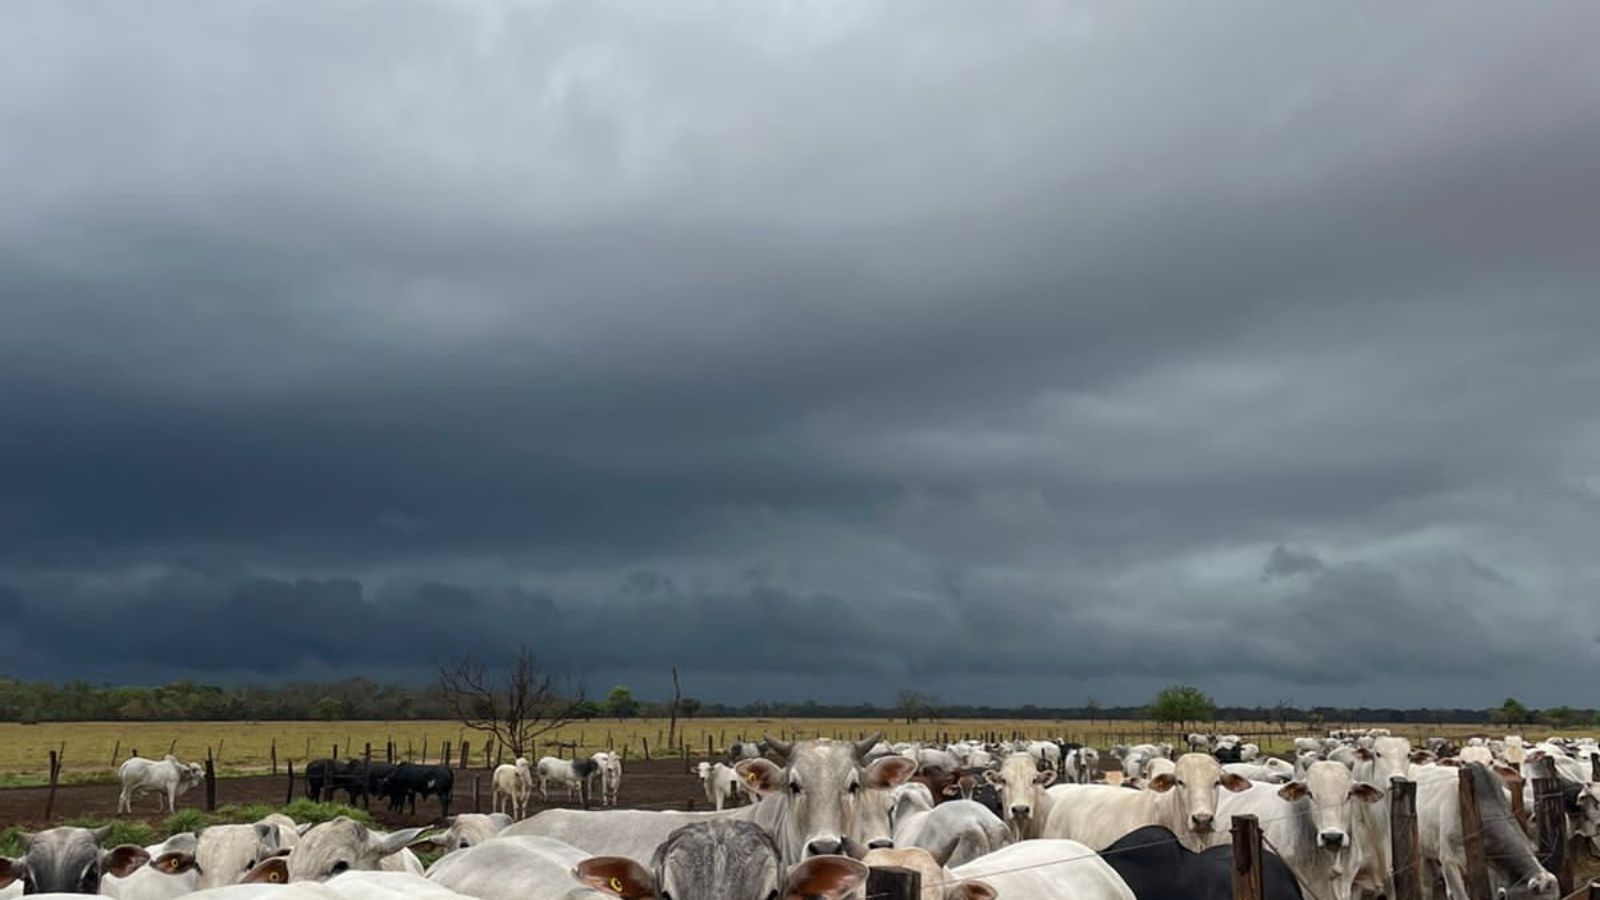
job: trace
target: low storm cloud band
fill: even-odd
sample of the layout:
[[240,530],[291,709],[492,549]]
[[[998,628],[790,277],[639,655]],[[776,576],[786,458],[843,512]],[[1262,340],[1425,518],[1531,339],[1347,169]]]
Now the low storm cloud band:
[[568,673],[650,695],[673,664],[706,699],[884,700],[913,685],[955,702],[1135,703],[1171,681],[1197,682],[1226,702],[1374,704],[1583,703],[1600,668],[1599,302],[1599,6],[1286,7],[1268,2],[1146,9],[1118,3],[795,3],[417,2],[64,4],[27,0],[0,8],[0,172],[0,672],[27,678],[278,680],[359,674],[423,681],[439,658],[532,648]]

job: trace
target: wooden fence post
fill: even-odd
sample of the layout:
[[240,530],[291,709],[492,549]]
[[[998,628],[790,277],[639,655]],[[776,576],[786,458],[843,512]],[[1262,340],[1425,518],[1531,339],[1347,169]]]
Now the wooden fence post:
[[120,754],[120,739],[118,739],[116,743],[112,754],[110,766],[114,769],[116,768]]
[[1416,809],[1416,782],[1395,778],[1390,785],[1391,848],[1392,852],[1391,869],[1395,900],[1421,900],[1421,877],[1418,823]]
[[472,791],[474,813],[481,813],[480,786],[480,776],[473,776],[473,793]]
[[1537,857],[1546,870],[1557,875],[1560,882],[1560,892],[1563,897],[1572,891],[1572,873],[1563,866],[1564,849],[1566,844],[1566,819],[1561,781],[1556,778],[1537,778],[1533,780],[1538,841]]
[[421,763],[427,764],[428,756],[428,748],[429,744],[428,737],[425,733],[423,736],[421,754]]
[[52,816],[60,768],[60,756],[57,751],[51,749],[48,753],[48,790],[45,811],[45,818],[47,825]]
[[1490,900],[1491,896],[1480,814],[1476,799],[1472,767],[1461,767],[1458,776],[1458,797],[1465,861],[1465,881],[1469,900]]
[[205,782],[206,812],[215,812],[216,804],[216,777],[212,749],[208,746],[204,772]]
[[273,737],[269,750],[271,769],[271,775],[276,776],[278,773],[278,762],[276,750],[276,741]]
[[880,900],[918,900],[921,895],[921,882],[920,873],[914,870],[896,867],[875,867],[870,868],[865,896]]
[[292,759],[286,761],[286,765],[288,778],[287,791],[285,805],[292,803],[295,799],[294,794],[294,789],[295,777]]
[[444,742],[442,750],[441,765],[446,768],[450,767],[452,759],[452,743],[449,741]]
[[1233,900],[1263,900],[1262,861],[1262,844],[1258,818],[1252,815],[1232,817],[1233,882]]
[[641,736],[644,757],[645,761],[650,759],[649,745],[647,737]]
[[460,769],[464,771],[468,768],[470,756],[470,742],[464,739],[460,743],[461,752],[460,757]]
[[368,742],[364,745],[362,776],[362,802],[363,808],[370,809],[371,770],[372,744]]

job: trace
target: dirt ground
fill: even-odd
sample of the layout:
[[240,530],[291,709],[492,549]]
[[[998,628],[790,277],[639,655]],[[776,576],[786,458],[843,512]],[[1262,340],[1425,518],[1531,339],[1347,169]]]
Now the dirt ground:
[[[114,816],[120,787],[112,783],[59,786],[50,822],[44,816],[48,789],[42,787],[0,788],[0,828],[18,824],[34,830],[74,818]],[[707,809],[698,778],[679,759],[646,761],[636,760],[626,762],[618,806],[642,809]],[[285,804],[289,781],[281,775],[217,779],[216,806],[253,803]],[[489,773],[482,769],[456,770],[452,812],[493,812]],[[380,798],[371,803],[371,814],[387,828],[434,823],[441,818],[437,799],[419,801],[416,815],[388,813],[386,801]],[[158,827],[166,815],[153,795],[138,799],[132,817]],[[565,801],[565,788],[551,791],[551,803],[540,803],[536,793],[530,813],[557,807],[578,807]],[[197,787],[179,798],[179,808],[204,808],[204,786]],[[297,772],[293,795],[305,796],[305,783]]]

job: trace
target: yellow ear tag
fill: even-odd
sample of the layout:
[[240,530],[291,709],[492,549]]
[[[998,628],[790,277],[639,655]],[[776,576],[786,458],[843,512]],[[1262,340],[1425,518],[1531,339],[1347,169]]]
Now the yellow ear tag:
[[623,883],[619,877],[614,876],[610,878],[610,887],[613,892],[620,896],[624,896],[624,887]]
[[758,779],[758,774],[753,770],[746,772],[746,781],[751,784],[755,784]]

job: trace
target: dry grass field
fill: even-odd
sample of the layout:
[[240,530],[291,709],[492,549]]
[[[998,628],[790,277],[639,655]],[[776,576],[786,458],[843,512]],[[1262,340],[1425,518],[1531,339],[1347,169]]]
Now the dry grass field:
[[[45,780],[48,750],[63,751],[63,779],[68,782],[104,779],[134,750],[156,758],[170,751],[185,759],[203,759],[209,749],[214,755],[221,775],[266,772],[274,746],[280,764],[328,755],[336,744],[341,755],[360,755],[368,742],[380,756],[387,741],[393,741],[401,758],[437,761],[447,741],[456,760],[463,738],[471,745],[475,765],[481,765],[485,737],[447,721],[196,722],[0,724],[0,784],[36,784]],[[945,736],[1062,737],[1104,748],[1114,744],[1172,738],[1174,732],[1150,722],[1063,720],[925,720],[910,724],[900,721],[853,719],[696,719],[679,721],[681,740],[692,757],[705,756],[708,745],[720,752],[728,742],[772,733],[785,739],[820,736],[853,738],[878,730],[889,740],[930,740]],[[648,742],[653,756],[659,756],[666,742],[667,722],[662,719],[596,720],[570,725],[544,736],[545,742],[577,743],[584,753],[611,747],[639,756]],[[1263,722],[1219,722],[1215,728],[1247,736],[1269,752],[1286,752],[1293,737],[1311,732],[1292,723],[1287,731]],[[1430,735],[1462,736],[1486,732],[1482,725],[1384,726],[1415,741]],[[542,745],[540,755],[567,755],[571,750]],[[1528,736],[1548,734],[1548,728],[1534,728]]]

